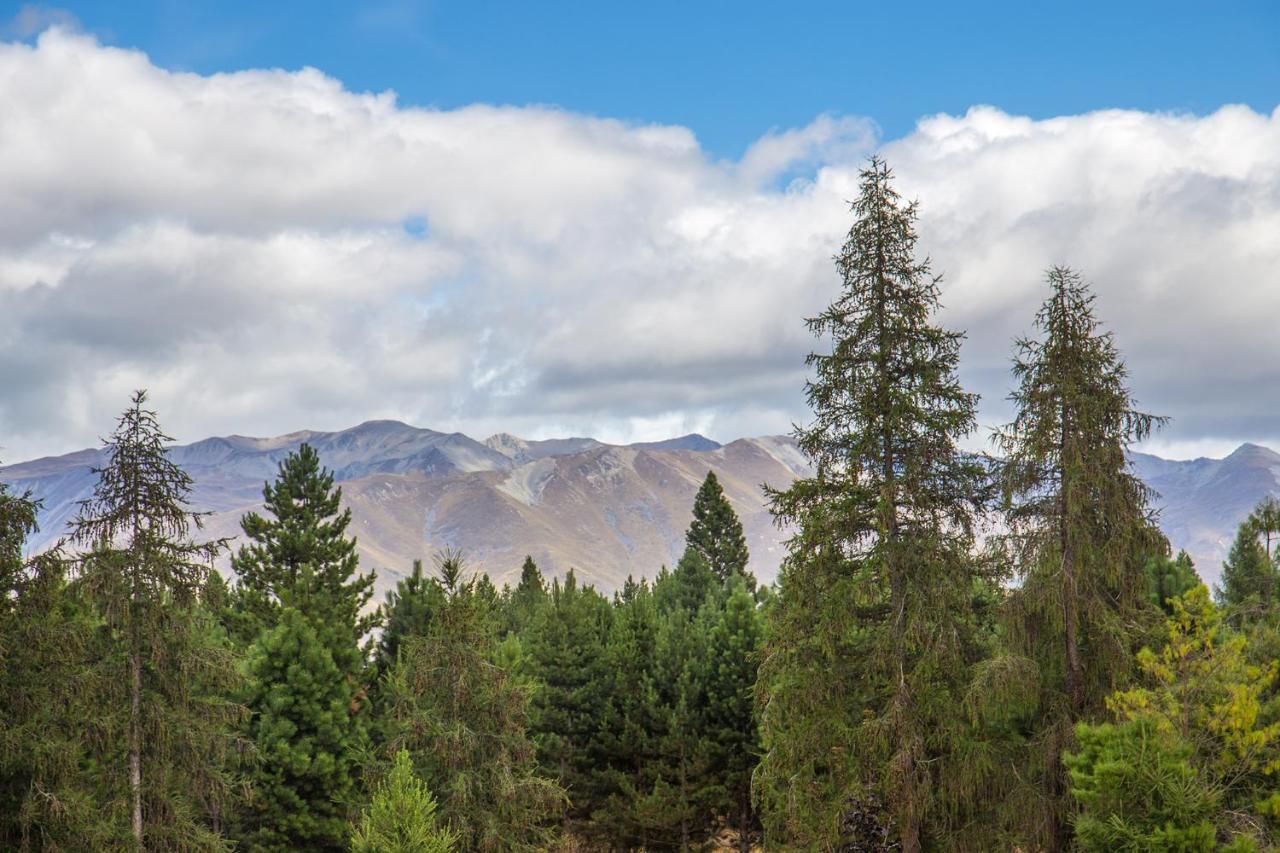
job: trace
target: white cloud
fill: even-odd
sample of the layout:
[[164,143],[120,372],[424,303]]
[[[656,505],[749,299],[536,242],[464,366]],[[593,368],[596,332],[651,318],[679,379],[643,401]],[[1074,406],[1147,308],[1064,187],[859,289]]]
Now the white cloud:
[[[877,131],[867,119],[830,116],[764,136],[737,163],[712,160],[687,128],[637,125],[541,107],[435,110],[400,108],[392,94],[357,94],[319,72],[252,71],[206,77],[157,69],[146,57],[55,27],[31,44],[0,44],[0,454],[10,460],[83,446],[107,429],[132,386],[149,386],[171,432],[183,437],[341,427],[372,417],[397,417],[436,428],[647,439],[694,427],[723,438],[785,429],[803,415],[803,355],[812,346],[800,320],[830,299],[837,282],[829,259],[849,224],[846,204]],[[1002,418],[1010,339],[1025,330],[1041,294],[1041,270],[1057,261],[1077,265],[1097,285],[1100,309],[1132,362],[1134,387],[1145,403],[1179,419],[1167,442],[1280,438],[1275,318],[1280,303],[1280,118],[1229,107],[1205,117],[1111,111],[1038,122],[986,108],[926,119],[908,137],[882,145],[906,193],[921,200],[923,241],[945,279],[946,320],[969,330],[964,377],[984,395],[984,421]]]

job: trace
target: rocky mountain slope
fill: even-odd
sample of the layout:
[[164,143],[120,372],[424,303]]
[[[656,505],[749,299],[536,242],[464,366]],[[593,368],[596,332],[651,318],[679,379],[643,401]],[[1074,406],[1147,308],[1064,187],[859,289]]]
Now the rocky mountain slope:
[[[175,447],[171,454],[195,479],[194,506],[212,512],[206,527],[210,537],[235,536],[242,513],[260,509],[263,483],[274,476],[279,460],[307,441],[341,482],[364,565],[376,569],[383,589],[408,572],[414,558],[426,558],[444,546],[460,547],[499,584],[516,577],[526,552],[546,570],[559,575],[571,567],[603,589],[618,588],[629,574],[650,576],[679,557],[695,491],[713,468],[743,521],[757,575],[772,580],[781,557],[780,536],[767,509],[762,484],[784,487],[808,469],[790,439],[773,437],[738,440],[723,446],[700,435],[627,446],[608,445],[586,437],[529,442],[503,433],[479,442],[459,433],[447,434],[382,420],[333,433],[304,431],[268,439],[228,436]],[[0,468],[0,478],[43,499],[41,530],[31,545],[41,549],[56,540],[94,485],[92,468],[103,463],[101,451],[83,451]]]
[[[695,492],[708,470],[715,470],[744,524],[752,554],[752,569],[766,582],[776,577],[784,537],[769,515],[762,486],[784,487],[809,469],[791,439],[783,437],[744,438],[723,446],[699,435],[625,446],[608,445],[588,437],[530,441],[502,433],[480,441],[389,421],[373,421],[339,432],[303,431],[273,438],[217,437],[173,448],[172,457],[196,479],[195,506],[212,513],[207,526],[210,536],[236,536],[241,514],[259,508],[263,483],[274,476],[278,462],[305,441],[311,443],[342,484],[365,566],[377,569],[383,590],[408,571],[414,558],[426,558],[443,546],[460,547],[499,584],[515,577],[526,552],[554,575],[574,566],[583,577],[605,589],[617,588],[628,575],[650,576],[679,558]],[[1247,443],[1226,458],[1173,461],[1142,453],[1131,456],[1136,473],[1159,493],[1160,523],[1175,547],[1187,549],[1206,581],[1215,582],[1239,521],[1267,494],[1280,494],[1280,453]],[[87,450],[1,468],[0,479],[43,498],[42,529],[31,545],[41,549],[56,540],[94,484],[92,468],[102,463],[101,451]]]

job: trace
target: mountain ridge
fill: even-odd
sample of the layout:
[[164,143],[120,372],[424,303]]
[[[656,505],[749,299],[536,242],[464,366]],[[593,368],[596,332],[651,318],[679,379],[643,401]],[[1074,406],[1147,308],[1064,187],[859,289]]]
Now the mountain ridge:
[[[260,509],[262,485],[274,477],[279,462],[304,442],[311,443],[344,490],[364,564],[378,571],[383,589],[408,572],[413,559],[428,556],[440,547],[460,547],[498,582],[514,578],[524,554],[531,553],[549,574],[560,575],[573,566],[583,578],[609,590],[620,586],[628,575],[650,576],[679,557],[695,491],[708,470],[715,470],[743,521],[752,551],[752,568],[765,582],[776,576],[786,534],[774,525],[762,485],[783,487],[811,470],[792,438],[783,435],[742,438],[723,444],[695,433],[664,440],[618,445],[583,436],[529,440],[503,432],[478,441],[460,432],[442,432],[382,418],[337,431],[299,430],[275,437],[213,436],[170,448],[171,457],[194,477],[193,508],[210,512],[208,533],[236,537],[241,514]],[[1280,452],[1246,442],[1221,459],[1168,460],[1142,451],[1129,454],[1133,472],[1158,493],[1159,522],[1175,549],[1187,549],[1207,583],[1215,582],[1237,526],[1264,495],[1280,495]],[[85,449],[0,467],[0,479],[43,499],[40,530],[30,543],[38,550],[54,543],[94,485],[92,470],[106,461],[102,449]]]

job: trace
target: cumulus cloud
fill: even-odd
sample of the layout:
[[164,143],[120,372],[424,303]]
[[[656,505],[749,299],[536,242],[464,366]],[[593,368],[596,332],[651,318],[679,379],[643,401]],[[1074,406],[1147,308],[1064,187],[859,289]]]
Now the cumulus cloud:
[[884,142],[869,119],[820,115],[808,127],[771,131],[734,163],[710,158],[688,128],[628,123],[541,107],[475,106],[449,111],[401,107],[392,93],[353,93],[319,71],[252,71],[203,76],[158,69],[146,57],[55,26],[33,44],[0,44],[0,453],[8,460],[81,447],[106,430],[132,387],[147,386],[178,437],[342,427],[377,416],[481,435],[502,429],[533,437],[587,433],[614,440],[647,439],[695,429],[723,438],[783,430],[803,416],[803,357],[812,344],[800,319],[828,302],[837,284],[830,260],[849,224],[847,207],[864,157],[878,146],[897,170],[902,190],[921,201],[923,241],[945,279],[946,322],[969,329],[964,379],[984,396],[983,421],[1002,419],[1011,338],[1027,330],[1048,264],[1066,262],[1080,267],[1098,288],[1100,309],[1131,360],[1134,387],[1147,405],[1178,420],[1166,441],[1199,444],[1280,437],[1274,316],[1280,297],[1280,118],[1229,106],[1207,117],[1108,111],[1038,122],[986,108],[926,119],[904,139]]

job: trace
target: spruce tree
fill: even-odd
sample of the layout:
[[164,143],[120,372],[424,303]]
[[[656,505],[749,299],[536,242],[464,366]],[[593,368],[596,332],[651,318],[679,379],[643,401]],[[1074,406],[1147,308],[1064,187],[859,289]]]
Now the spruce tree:
[[541,850],[554,837],[554,822],[562,810],[564,793],[554,782],[539,775],[534,746],[527,734],[528,698],[510,674],[491,663],[495,642],[490,601],[477,591],[476,580],[464,580],[461,556],[449,552],[439,558],[440,579],[446,600],[423,638],[407,638],[386,685],[394,724],[393,749],[407,748],[423,781],[438,795],[441,815],[458,834],[460,848],[479,851]]
[[714,471],[709,471],[695,497],[692,521],[686,535],[686,546],[701,554],[719,581],[724,584],[735,574],[750,579],[749,584],[754,587],[754,578],[747,573],[749,555],[741,522],[724,493]]
[[1172,559],[1164,555],[1158,555],[1149,557],[1144,568],[1147,580],[1148,600],[1169,615],[1173,612],[1172,602],[1201,583],[1190,556],[1183,549]]
[[654,584],[654,593],[658,608],[663,614],[679,609],[691,619],[708,601],[723,592],[723,588],[704,555],[697,549],[688,546],[673,571],[661,570]]
[[1006,496],[1011,556],[1021,582],[1008,598],[1014,651],[1035,663],[1039,673],[1039,714],[1033,725],[1031,762],[1015,778],[1039,779],[1039,809],[1020,808],[1014,820],[1022,822],[1030,843],[1060,850],[1068,844],[1070,804],[1060,755],[1071,746],[1073,725],[1100,713],[1105,696],[1127,679],[1132,667],[1132,649],[1156,611],[1149,606],[1143,565],[1150,556],[1167,553],[1167,544],[1155,526],[1149,506],[1151,491],[1132,474],[1125,454],[1130,444],[1147,436],[1162,420],[1137,410],[1127,387],[1127,371],[1110,333],[1101,331],[1093,310],[1094,297],[1079,275],[1061,266],[1048,272],[1050,294],[1034,320],[1041,337],[1018,340],[1013,372],[1018,384],[1010,397],[1016,408],[1015,420],[995,435],[1003,460],[1001,477]]
[[249,684],[245,703],[255,710],[248,729],[259,759],[253,776],[255,794],[245,814],[241,839],[250,849],[260,851],[317,850],[344,850],[348,844],[349,824],[357,799],[357,757],[366,746],[364,727],[352,725],[353,686],[344,676],[310,619],[294,608],[285,605],[276,615],[276,626],[262,634],[249,651]]
[[547,600],[548,590],[542,574],[531,556],[526,556],[522,566],[520,579],[516,587],[504,601],[503,628],[506,633],[524,636],[531,628]]
[[438,806],[428,787],[415,775],[409,753],[403,749],[396,753],[392,768],[387,778],[374,792],[371,802],[364,812],[351,840],[351,853],[449,853],[456,848],[456,837],[449,828],[439,826]]
[[806,389],[815,420],[796,435],[816,473],[773,495],[774,515],[795,530],[782,571],[759,688],[766,751],[758,774],[769,846],[828,847],[854,842],[841,831],[850,814],[883,799],[892,815],[892,833],[909,852],[945,837],[953,797],[941,785],[960,765],[953,754],[962,732],[958,698],[968,672],[964,640],[975,567],[969,556],[973,526],[983,491],[984,469],[956,445],[975,428],[975,396],[962,390],[955,376],[962,335],[933,324],[939,301],[939,281],[916,255],[916,204],[901,202],[885,162],[874,158],[862,172],[854,222],[836,264],[844,285],[834,303],[807,324],[814,334],[830,338],[831,350],[808,357],[814,376]]
[[[114,801],[122,804],[132,844],[139,849],[218,849],[224,845],[216,830],[235,783],[231,769],[212,758],[234,754],[228,743],[243,709],[227,699],[240,683],[230,651],[211,644],[198,605],[198,596],[222,543],[192,541],[190,534],[201,526],[201,517],[188,508],[192,479],[168,458],[164,436],[153,411],[145,408],[146,392],[138,391],[105,444],[107,459],[91,498],[83,502],[72,528],[72,541],[82,549],[78,583],[104,623],[110,640],[90,682],[101,690],[96,739],[104,750],[95,762]],[[109,820],[115,806],[106,806],[103,819]]]

